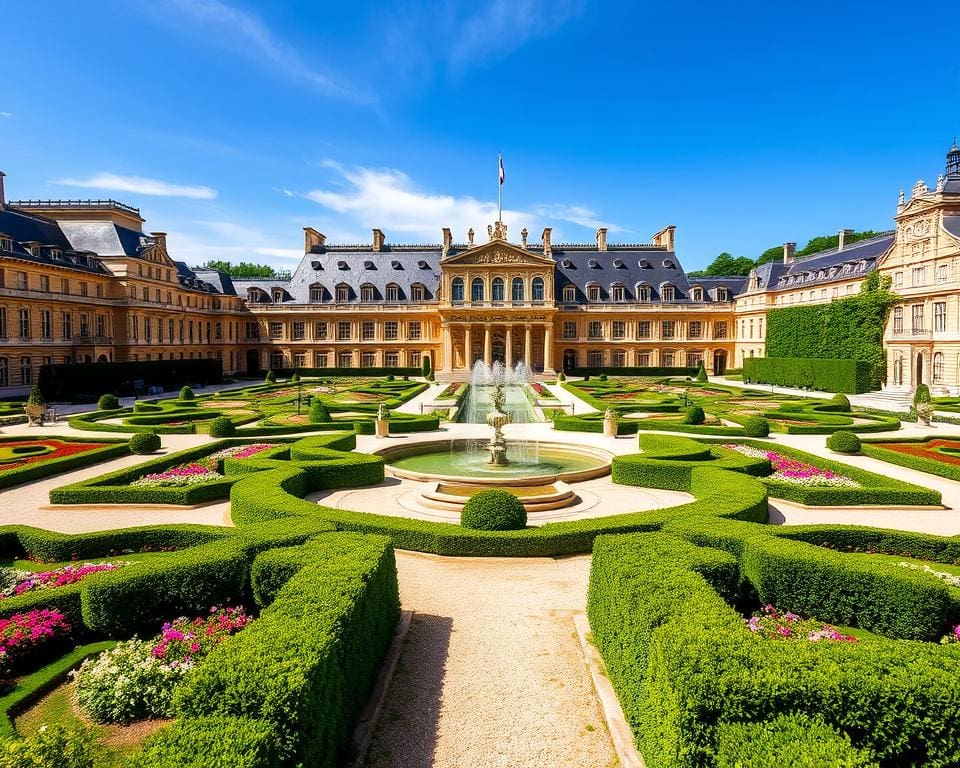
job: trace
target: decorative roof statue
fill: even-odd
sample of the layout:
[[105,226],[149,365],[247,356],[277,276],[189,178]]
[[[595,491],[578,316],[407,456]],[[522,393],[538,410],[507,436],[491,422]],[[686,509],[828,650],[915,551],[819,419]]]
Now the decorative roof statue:
[[522,245],[525,249],[527,246],[528,231],[525,226],[521,231]]
[[468,241],[468,245],[474,245],[474,241],[475,233],[472,227],[467,231]]

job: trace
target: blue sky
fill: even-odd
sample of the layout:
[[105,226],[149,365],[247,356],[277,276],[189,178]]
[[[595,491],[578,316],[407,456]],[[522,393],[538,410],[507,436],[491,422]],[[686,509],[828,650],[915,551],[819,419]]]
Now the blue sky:
[[727,3],[613,3],[572,0],[492,0],[385,3],[252,2],[237,0],[153,0],[149,3],[0,0],[5,74],[0,80],[0,169],[7,171],[7,197],[113,197],[141,207],[149,229],[167,231],[173,256],[192,264],[211,258],[254,260],[292,268],[302,252],[302,226],[314,226],[336,242],[369,242],[371,227],[381,227],[391,242],[438,242],[444,225],[462,242],[470,225],[480,232],[495,218],[498,150],[505,161],[504,216],[514,240],[525,225],[535,241],[546,224],[554,227],[554,241],[591,241],[596,226],[607,225],[611,241],[644,242],[667,223],[678,226],[678,254],[688,270],[703,266],[722,250],[753,257],[769,246],[848,228],[890,228],[898,191],[921,178],[933,185],[953,136],[960,133],[960,61],[948,31],[960,28],[960,3],[936,1],[919,6],[883,2]]

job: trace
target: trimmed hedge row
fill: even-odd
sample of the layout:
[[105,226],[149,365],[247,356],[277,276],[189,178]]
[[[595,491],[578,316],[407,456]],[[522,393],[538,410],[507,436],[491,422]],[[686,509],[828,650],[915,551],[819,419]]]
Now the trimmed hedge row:
[[699,369],[696,365],[692,367],[578,367],[564,371],[566,375],[581,376],[590,376],[606,374],[612,376],[633,376],[656,377],[671,376],[692,377],[697,375]]
[[[13,486],[98,463],[131,453],[125,441],[94,438],[57,437],[54,439],[69,443],[102,443],[104,447],[59,458],[38,461],[0,471],[0,489]],[[17,437],[0,437],[0,446],[10,442],[21,442],[29,438],[25,436]]]
[[[857,749],[884,765],[954,765],[960,757],[960,726],[955,681],[960,662],[958,648],[875,638],[856,643],[790,643],[760,638],[748,630],[742,617],[727,603],[743,600],[754,577],[761,581],[761,600],[770,597],[771,580],[776,579],[778,609],[803,611],[793,600],[810,599],[815,618],[831,621],[831,609],[841,614],[850,603],[850,584],[857,590],[862,614],[884,617],[883,603],[891,598],[929,631],[934,623],[923,611],[940,605],[936,591],[948,589],[928,577],[929,588],[913,580],[895,581],[924,603],[913,607],[879,576],[871,578],[857,565],[841,568],[843,555],[832,553],[840,562],[821,565],[817,557],[798,553],[818,548],[764,535],[762,526],[692,516],[670,520],[664,533],[600,538],[595,543],[587,607],[593,634],[647,764],[663,767],[715,765],[722,733],[734,723],[760,724],[778,720],[786,711],[823,719],[826,724],[850,738]],[[792,586],[775,572],[786,565],[800,580]],[[822,737],[811,724],[798,746]],[[909,622],[893,619],[893,628],[909,629]],[[702,546],[712,539],[729,551]],[[799,556],[800,566],[793,565],[787,553]],[[818,569],[826,585],[813,576]],[[719,754],[730,755],[729,743]]]
[[[873,439],[861,441],[861,453],[866,456],[908,468],[940,476],[951,480],[960,481],[960,466],[920,456],[907,454],[884,448],[876,443],[893,443],[916,444],[921,445],[929,441],[932,437],[919,439],[915,438],[895,438]],[[960,437],[944,436],[937,435],[935,439],[954,440],[960,441]]]
[[743,380],[748,383],[764,383],[782,386],[813,389],[831,392],[856,393],[869,392],[872,388],[872,364],[866,361],[849,359],[753,357],[744,359],[743,372]]

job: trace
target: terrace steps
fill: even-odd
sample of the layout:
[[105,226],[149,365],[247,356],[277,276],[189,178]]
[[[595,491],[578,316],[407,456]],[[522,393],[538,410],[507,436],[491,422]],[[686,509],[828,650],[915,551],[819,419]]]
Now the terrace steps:
[[906,389],[889,389],[881,391],[870,392],[850,397],[851,403],[857,406],[892,412],[905,412],[911,410],[913,399],[913,393]]

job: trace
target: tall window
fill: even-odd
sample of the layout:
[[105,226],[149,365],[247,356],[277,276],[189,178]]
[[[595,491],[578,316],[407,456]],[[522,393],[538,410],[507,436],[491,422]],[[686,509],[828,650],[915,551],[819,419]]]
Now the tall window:
[[460,276],[453,279],[451,286],[451,301],[456,303],[457,302],[464,302],[464,281]]
[[715,339],[726,339],[728,331],[727,330],[727,321],[714,321],[714,327],[713,334]]
[[52,339],[52,329],[51,312],[48,310],[41,310],[41,339]]
[[341,368],[352,368],[353,358],[352,352],[346,351],[340,351],[337,356],[337,365]]
[[611,366],[619,368],[625,367],[626,363],[626,353],[622,350],[613,350],[611,357]]
[[294,321],[292,327],[292,336],[293,340],[305,340],[305,322],[301,321]]
[[9,386],[9,362],[7,357],[0,357],[0,389]]
[[314,352],[314,367],[320,368],[324,368],[328,367],[328,354],[324,352]]
[[663,351],[661,354],[661,365],[664,367],[673,367],[675,359],[675,353],[672,351]]
[[386,288],[386,300],[390,302],[395,302],[399,301],[400,295],[400,290],[398,285],[394,284],[389,284]]
[[386,321],[384,325],[384,338],[387,340],[398,340],[398,321]]
[[662,338],[667,339],[675,338],[676,322],[671,320],[662,321],[661,327],[662,331]]
[[283,326],[282,322],[276,321],[272,321],[268,323],[269,338],[273,340],[279,340],[283,338]]
[[613,321],[612,326],[612,338],[615,340],[624,340],[626,333],[625,329],[627,324],[623,321]]
[[898,306],[893,308],[893,332],[898,335],[903,333],[903,306]]
[[922,333],[924,329],[924,308],[922,304],[912,305],[912,333]]
[[362,340],[367,341],[374,340],[375,336],[375,323],[371,321],[363,321],[361,325],[361,336]]
[[373,285],[366,284],[361,286],[361,302],[368,303],[375,301],[375,290]]
[[30,314],[28,309],[19,309],[19,337],[24,340],[31,338],[30,325]]
[[0,340],[6,340],[7,336],[7,315],[5,307],[0,307]]
[[701,321],[690,321],[688,325],[688,338],[695,339],[700,339],[703,335],[703,325]]
[[503,279],[497,276],[492,282],[492,302],[503,302],[505,295],[505,287]]
[[350,291],[350,287],[344,284],[336,286],[336,299],[337,303],[345,303],[349,301]]
[[943,381],[944,358],[943,353],[938,352],[933,355],[933,383],[942,383]]
[[934,302],[934,331],[946,331],[946,302]]
[[337,323],[337,340],[340,341],[350,340],[351,334],[351,323],[342,321]]
[[535,277],[532,282],[532,301],[535,302],[544,302],[544,280],[539,277]]
[[384,352],[384,366],[388,368],[394,368],[399,367],[399,352]]
[[72,339],[72,315],[69,311],[62,313],[63,339],[69,340]]
[[651,321],[637,321],[637,338],[651,338]]
[[574,302],[576,299],[576,288],[572,285],[567,285],[563,287],[562,297],[564,302]]
[[361,356],[361,367],[366,368],[372,368],[376,366],[376,354],[372,352],[363,352]]
[[593,339],[603,339],[602,323],[599,321],[591,321],[588,326],[588,338]]
[[32,383],[32,359],[28,356],[22,356],[20,359],[21,385],[28,385]]
[[421,340],[421,323],[418,321],[412,321],[408,323],[408,340]]
[[[519,277],[515,277],[512,281],[512,285],[511,298],[513,302],[523,302],[524,298],[524,283],[523,279]],[[573,286],[567,286],[571,288]]]
[[603,352],[600,350],[590,350],[587,355],[588,359],[588,367],[603,367]]
[[912,286],[918,286],[925,284],[925,267],[923,266],[913,267],[912,274]]
[[482,278],[478,277],[475,277],[472,282],[471,287],[471,302],[482,302],[484,299],[484,284]]
[[576,332],[576,321],[564,321],[562,327],[562,339],[577,339]]
[[50,292],[49,277],[41,274],[39,284],[40,291],[45,292]]
[[651,356],[649,351],[638,351],[636,354],[636,363],[638,367],[650,367],[650,360]]
[[322,321],[315,322],[315,331],[314,336],[315,340],[327,340],[327,323]]
[[600,288],[597,284],[593,284],[588,287],[588,300],[591,302],[600,302]]
[[944,283],[948,281],[949,275],[949,264],[942,264],[938,266],[937,279],[937,283]]

